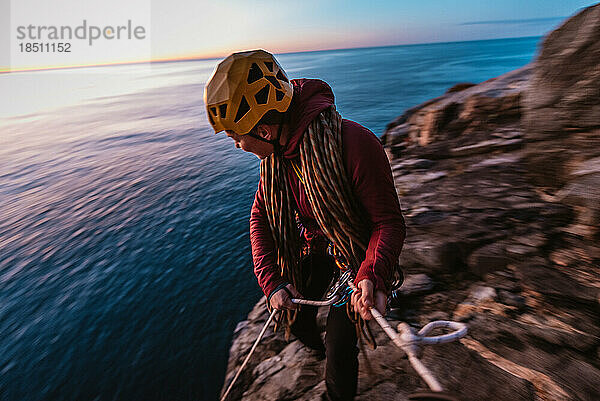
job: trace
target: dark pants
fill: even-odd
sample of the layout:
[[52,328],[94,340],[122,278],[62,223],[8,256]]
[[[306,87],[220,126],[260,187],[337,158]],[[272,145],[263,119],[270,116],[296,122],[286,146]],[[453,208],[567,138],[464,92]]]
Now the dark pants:
[[[356,393],[358,369],[358,357],[357,338],[354,325],[348,318],[345,306],[339,307],[330,306],[328,317],[327,316],[325,345],[326,365],[325,377],[328,397],[331,401],[345,400],[352,400]],[[321,299],[324,295],[337,268],[331,256],[324,254],[311,254],[302,262],[303,297],[307,299]],[[292,327],[292,333],[309,347],[319,351],[323,351],[323,346],[316,323],[317,307],[302,306]]]

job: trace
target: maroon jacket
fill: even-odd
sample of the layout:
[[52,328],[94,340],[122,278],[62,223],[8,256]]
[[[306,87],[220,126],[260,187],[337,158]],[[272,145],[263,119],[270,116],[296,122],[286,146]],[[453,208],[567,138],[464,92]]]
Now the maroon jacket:
[[[405,236],[405,226],[388,159],[378,138],[370,131],[357,123],[344,119],[342,125],[342,138],[345,167],[355,192],[369,218],[371,234],[365,259],[360,266],[355,283],[367,278],[373,282],[376,289],[388,293],[393,270],[401,251]],[[322,111],[334,103],[334,96],[330,87],[324,81],[311,79],[292,80],[294,94],[290,109],[290,125],[292,134],[284,151],[284,158],[299,160],[299,146],[304,132],[311,121]],[[266,296],[270,296],[272,291],[285,282],[275,262],[274,246],[265,211],[261,181],[259,183],[250,217],[250,232],[255,274],[259,284]],[[305,238],[309,241],[324,237],[316,222],[303,187],[293,170],[288,168],[288,177],[305,231]]]

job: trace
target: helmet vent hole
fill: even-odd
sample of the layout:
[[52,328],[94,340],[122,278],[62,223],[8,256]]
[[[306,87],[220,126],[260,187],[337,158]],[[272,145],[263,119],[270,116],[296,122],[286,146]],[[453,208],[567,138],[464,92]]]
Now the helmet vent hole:
[[277,89],[281,89],[282,88],[280,83],[279,83],[275,77],[271,76],[265,76],[266,79],[274,85]]
[[212,126],[215,126],[215,123],[212,116],[209,114],[208,115],[209,119]]
[[276,99],[277,101],[281,101],[283,99],[284,95],[284,93],[282,91],[276,90]]
[[219,112],[221,120],[226,118],[227,104],[223,104],[219,106]]
[[268,98],[270,86],[267,84],[257,93],[255,95],[256,102],[259,104],[265,104],[268,102]]
[[271,72],[273,72],[273,62],[264,62],[265,65],[267,69]]
[[217,114],[216,107],[211,107],[210,109],[213,115],[216,116],[217,116]]
[[249,105],[245,97],[246,96],[242,96],[240,103],[240,105],[237,111],[234,121],[235,122],[237,123],[250,109]]
[[283,74],[281,70],[276,74],[277,79],[281,80],[287,83],[289,83],[289,81],[287,77]]
[[259,67],[256,63],[252,63],[248,76],[247,81],[248,84],[251,84],[256,81],[263,77],[263,74]]

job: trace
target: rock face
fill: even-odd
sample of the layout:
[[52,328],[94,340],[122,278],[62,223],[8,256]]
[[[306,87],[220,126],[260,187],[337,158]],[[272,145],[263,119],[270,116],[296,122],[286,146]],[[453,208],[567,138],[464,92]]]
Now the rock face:
[[549,134],[565,135],[565,131],[573,129],[589,131],[600,127],[600,7],[595,6],[587,8],[568,20],[547,36],[543,42],[540,53],[534,63],[534,72],[530,80],[529,88],[523,99],[524,115],[523,126],[531,137],[543,138]]
[[[529,142],[525,148],[528,167],[533,182],[554,201],[566,204],[573,208],[576,217],[568,230],[599,240],[600,212],[600,105],[600,5],[587,8],[568,20],[545,39],[534,65],[528,89],[523,98],[523,130]],[[596,258],[600,258],[600,251],[595,248],[592,252]]]
[[[593,6],[574,16],[546,38],[534,63],[478,85],[458,84],[442,96],[406,111],[389,125],[383,137],[407,223],[407,238],[400,262],[406,274],[405,285],[393,295],[387,317],[394,328],[401,320],[418,328],[432,320],[449,319],[466,322],[470,333],[459,342],[424,348],[422,358],[445,388],[465,400],[600,400],[600,93],[600,5]],[[288,343],[281,332],[269,331],[228,399],[261,400],[319,400],[324,392],[323,361],[292,338]],[[394,346],[376,324],[371,325],[378,341],[378,349],[361,351],[358,400],[406,400],[409,394],[425,387],[402,352]],[[263,299],[235,331],[225,384],[229,383],[267,318]],[[322,324],[326,310],[319,311]]]

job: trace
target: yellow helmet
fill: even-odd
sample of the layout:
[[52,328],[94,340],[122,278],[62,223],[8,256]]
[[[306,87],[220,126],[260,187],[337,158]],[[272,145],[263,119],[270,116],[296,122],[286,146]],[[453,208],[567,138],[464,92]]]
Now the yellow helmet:
[[293,88],[287,76],[272,54],[261,49],[231,54],[218,65],[215,71],[205,86],[204,99],[209,120],[216,133],[225,130],[230,130],[240,135],[246,135],[268,111],[273,110],[284,112],[289,108],[293,94]]

